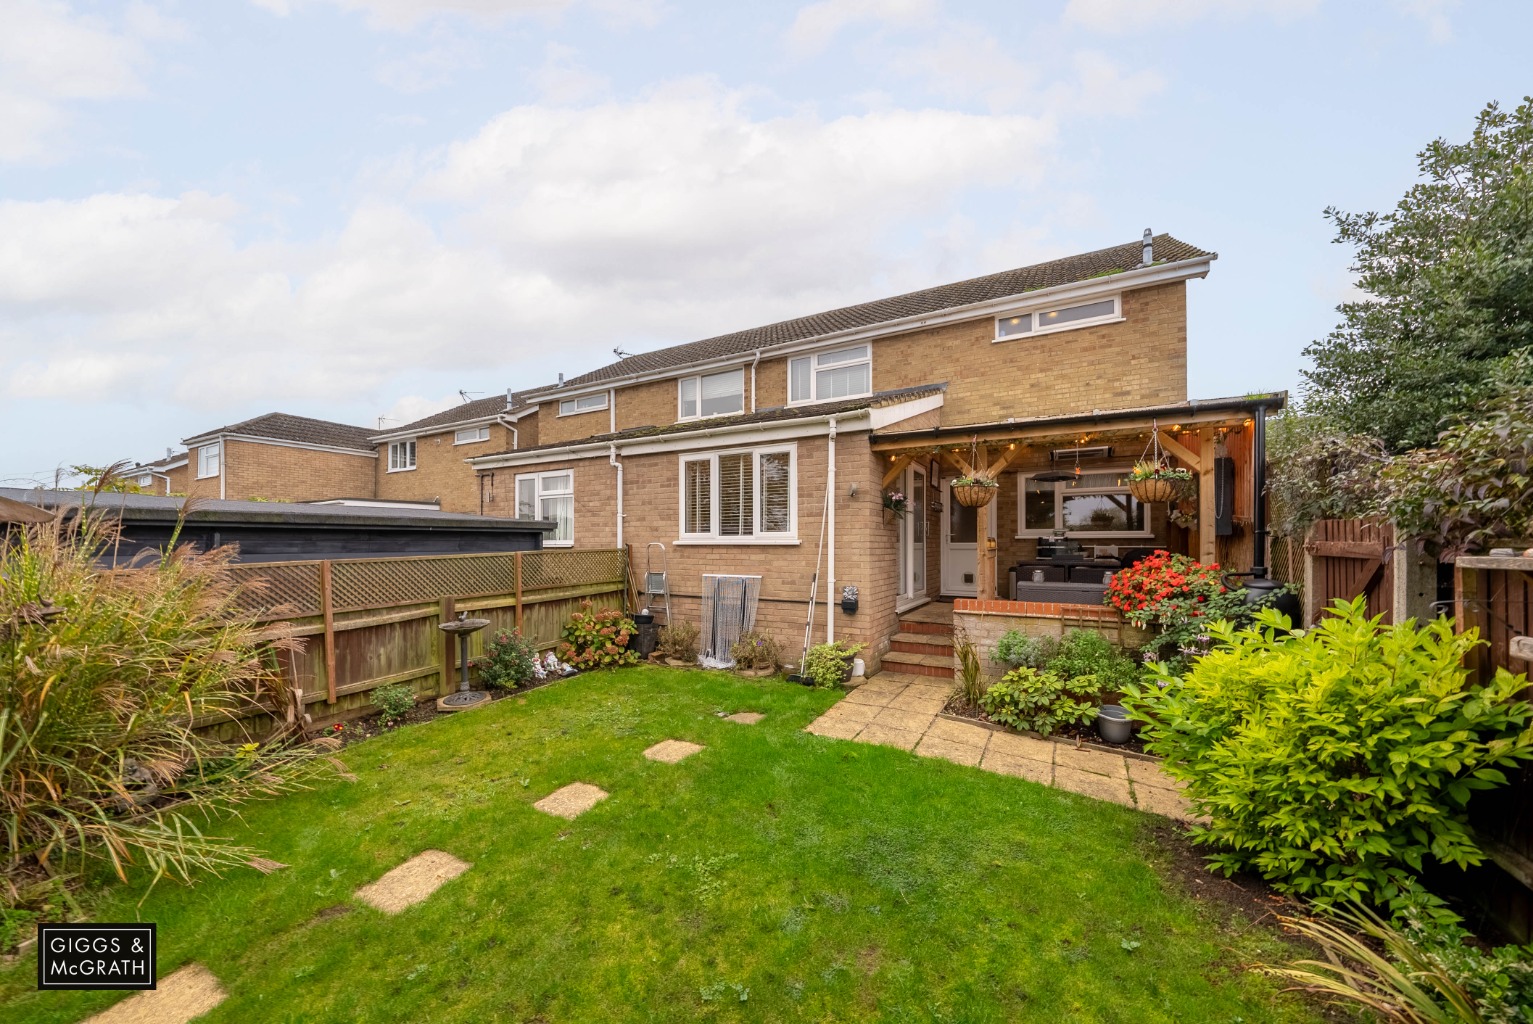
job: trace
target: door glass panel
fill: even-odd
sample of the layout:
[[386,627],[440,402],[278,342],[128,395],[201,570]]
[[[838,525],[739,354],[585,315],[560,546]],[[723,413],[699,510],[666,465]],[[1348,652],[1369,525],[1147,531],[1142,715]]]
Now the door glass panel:
[[955,544],[975,544],[977,540],[977,510],[962,504],[950,493],[949,534],[949,542]]
[[927,486],[925,473],[916,470],[913,474],[913,484],[910,492],[907,496],[909,515],[913,530],[913,541],[917,544],[924,544],[926,540],[926,494]]

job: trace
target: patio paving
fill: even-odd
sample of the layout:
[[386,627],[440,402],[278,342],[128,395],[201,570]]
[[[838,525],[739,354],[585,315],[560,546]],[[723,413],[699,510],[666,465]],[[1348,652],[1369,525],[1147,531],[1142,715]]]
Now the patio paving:
[[1184,821],[1198,820],[1180,791],[1180,784],[1162,772],[1157,763],[1059,741],[992,730],[981,725],[938,717],[953,686],[927,677],[881,673],[853,691],[805,728],[807,732],[831,738],[897,747],[914,753],[1020,778]]

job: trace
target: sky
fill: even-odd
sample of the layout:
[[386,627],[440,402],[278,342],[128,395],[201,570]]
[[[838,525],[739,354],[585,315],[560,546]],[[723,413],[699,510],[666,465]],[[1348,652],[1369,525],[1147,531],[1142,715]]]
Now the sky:
[[1335,244],[1323,210],[1389,209],[1416,178],[1416,153],[1434,138],[1464,139],[1487,101],[1513,105],[1533,88],[1524,42],[1533,35],[1533,5],[1515,0],[1078,0],[960,3],[935,0],[703,3],[656,0],[0,0],[0,437],[0,484],[51,481],[59,467],[158,457],[185,437],[273,410],[367,425],[396,425],[473,397],[546,384],[636,352],[1138,239],[1146,226],[1220,253],[1207,280],[1189,282],[1189,394],[1199,398],[1299,386],[1304,346],[1329,332],[1351,291],[1348,250]]

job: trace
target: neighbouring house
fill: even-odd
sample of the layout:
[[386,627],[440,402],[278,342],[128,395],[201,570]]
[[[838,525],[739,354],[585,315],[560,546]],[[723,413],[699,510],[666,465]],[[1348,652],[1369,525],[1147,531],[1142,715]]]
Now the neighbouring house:
[[[868,663],[929,667],[894,641],[904,614],[933,599],[979,600],[996,610],[1051,609],[1057,615],[1100,613],[1104,573],[1144,549],[1167,547],[1244,568],[1261,562],[1261,515],[1255,499],[1265,413],[1283,406],[1283,394],[1208,401],[1187,400],[1187,281],[1207,276],[1216,255],[1163,234],[1131,243],[632,356],[525,396],[538,410],[538,442],[470,458],[479,475],[496,475],[483,511],[556,522],[546,546],[631,547],[637,576],[664,557],[673,615],[698,620],[713,574],[760,577],[756,622],[795,652],[809,625],[816,642],[832,637],[866,643]],[[1177,504],[1144,504],[1128,492],[1126,471],[1156,443],[1199,481]],[[972,470],[989,471],[1001,484],[993,503],[971,509],[958,500],[951,482]],[[906,499],[903,513],[884,507],[896,491]],[[844,587],[855,587],[857,600],[841,609]]]
[[186,486],[171,491],[199,498],[295,502],[342,498],[365,499],[375,497],[378,454],[368,428],[282,413],[270,413],[187,438]]
[[188,453],[168,450],[165,458],[148,463],[137,464],[122,473],[123,478],[136,486],[142,493],[160,495],[180,495],[186,493],[188,477]]
[[164,550],[174,534],[178,542],[206,550],[225,545],[237,546],[237,561],[245,563],[540,550],[542,537],[553,524],[415,508],[201,499],[187,512],[184,499],[147,494],[0,488],[0,517],[10,508],[31,508],[70,516],[89,506],[121,520],[122,538],[110,551],[119,564],[135,561],[144,550]]
[[538,407],[525,401],[525,393],[510,392],[472,401],[402,426],[373,434],[369,440],[376,445],[375,498],[385,501],[433,502],[444,511],[482,513],[498,507],[493,500],[495,472],[480,474],[467,461],[475,454],[519,449],[538,443]]

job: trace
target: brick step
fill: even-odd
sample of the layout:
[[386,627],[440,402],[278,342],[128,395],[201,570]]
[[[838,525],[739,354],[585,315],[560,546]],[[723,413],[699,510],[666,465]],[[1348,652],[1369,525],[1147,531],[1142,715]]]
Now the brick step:
[[905,674],[910,674],[951,679],[954,674],[951,656],[943,656],[928,654],[917,654],[892,651],[882,658],[883,671]]
[[953,640],[952,636],[937,634],[908,633],[902,632],[892,638],[890,649],[899,652],[913,654],[925,654],[941,656],[952,654]]
[[900,631],[907,633],[915,633],[950,636],[955,632],[952,623],[932,622],[925,622],[908,619],[900,619]]

